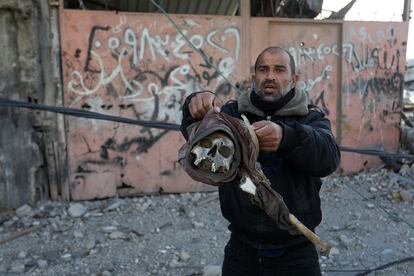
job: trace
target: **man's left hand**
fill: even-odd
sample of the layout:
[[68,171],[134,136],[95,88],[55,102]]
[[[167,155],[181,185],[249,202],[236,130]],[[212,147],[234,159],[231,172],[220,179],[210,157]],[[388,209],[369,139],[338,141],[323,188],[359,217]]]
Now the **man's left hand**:
[[281,126],[277,124],[270,121],[259,121],[252,124],[254,130],[258,139],[260,151],[269,152],[273,152],[278,149],[283,136],[283,130]]

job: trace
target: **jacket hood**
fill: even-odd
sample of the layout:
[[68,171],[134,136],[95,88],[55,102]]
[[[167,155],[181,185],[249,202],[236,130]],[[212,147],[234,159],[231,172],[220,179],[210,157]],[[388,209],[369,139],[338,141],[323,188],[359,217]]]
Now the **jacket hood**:
[[[305,91],[294,88],[295,92],[294,97],[283,107],[280,110],[276,111],[274,115],[281,116],[300,116],[307,115],[309,111],[308,106],[309,102],[308,97]],[[250,96],[253,90],[251,89],[245,93],[241,94],[238,99],[238,106],[239,112],[243,114],[246,112],[254,114],[265,118],[265,113],[259,109],[251,103]]]

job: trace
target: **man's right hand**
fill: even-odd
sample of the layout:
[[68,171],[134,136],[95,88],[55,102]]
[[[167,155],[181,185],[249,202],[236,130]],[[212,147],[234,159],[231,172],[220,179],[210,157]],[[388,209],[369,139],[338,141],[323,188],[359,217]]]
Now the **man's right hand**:
[[202,119],[207,113],[209,111],[212,109],[216,112],[220,112],[221,104],[222,106],[221,102],[213,93],[209,92],[203,92],[199,93],[195,96],[191,98],[188,108],[191,116],[196,119]]

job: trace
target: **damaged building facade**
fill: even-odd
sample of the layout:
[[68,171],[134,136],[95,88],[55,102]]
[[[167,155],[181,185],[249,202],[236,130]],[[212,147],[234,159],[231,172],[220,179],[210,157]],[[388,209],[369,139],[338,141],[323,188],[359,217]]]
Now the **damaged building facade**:
[[[2,51],[0,73],[0,96],[14,100],[73,108],[141,120],[180,124],[182,102],[193,91],[209,89],[225,101],[236,97],[248,87],[256,56],[265,47],[275,45],[287,48],[296,61],[300,76],[299,87],[307,91],[312,102],[323,110],[331,120],[335,137],[341,145],[359,148],[373,148],[391,151],[398,151],[400,135],[399,128],[403,89],[408,28],[408,19],[398,22],[376,22],[311,19],[320,12],[322,1],[160,1],[161,10],[150,1],[28,1],[8,0],[0,2],[0,47]],[[0,139],[0,208],[11,208],[47,198],[58,200],[76,200],[168,192],[202,191],[211,188],[191,180],[177,163],[177,151],[184,142],[179,132],[83,118],[65,116],[47,112],[5,107],[0,107],[1,134]],[[344,152],[339,172],[346,174],[380,166],[381,160],[377,157]],[[290,14],[293,8],[300,19]]]

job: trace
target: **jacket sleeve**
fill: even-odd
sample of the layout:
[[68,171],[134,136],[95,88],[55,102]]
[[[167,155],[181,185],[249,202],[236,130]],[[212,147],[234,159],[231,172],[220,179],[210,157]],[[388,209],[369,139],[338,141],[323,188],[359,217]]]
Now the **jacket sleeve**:
[[283,129],[283,137],[278,152],[294,167],[310,175],[320,177],[326,176],[335,171],[340,162],[340,151],[331,130],[330,121],[320,112],[311,110],[309,116],[310,119],[305,123],[301,123],[297,121],[291,122],[280,123]]

